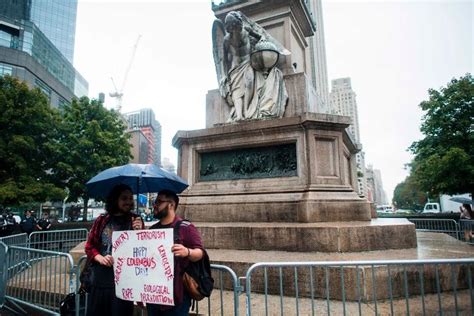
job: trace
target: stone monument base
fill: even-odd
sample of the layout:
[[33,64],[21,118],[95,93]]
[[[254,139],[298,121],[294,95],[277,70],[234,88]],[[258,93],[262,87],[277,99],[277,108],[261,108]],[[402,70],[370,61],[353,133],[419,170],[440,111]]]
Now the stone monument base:
[[349,121],[347,117],[326,114],[306,113],[300,116],[260,121],[245,122],[192,131],[180,131],[174,136],[173,145],[179,149],[179,164],[180,176],[186,179],[191,186],[181,194],[180,210],[189,218],[195,221],[230,222],[298,222],[305,223],[343,221],[369,221],[371,217],[370,204],[354,192],[357,177],[354,156],[358,149],[346,131]]
[[201,130],[177,132],[172,143],[179,149],[179,175],[188,180],[189,188],[180,195],[179,214],[195,223],[201,231],[204,243],[209,248],[268,251],[315,252],[355,252],[392,249],[416,248],[415,226],[406,220],[390,221],[379,219],[372,219],[370,203],[357,195],[354,189],[357,177],[354,157],[358,149],[346,131],[349,122],[346,117],[326,114],[306,113],[301,116],[227,124]]
[[[210,222],[302,222],[300,223],[347,221],[370,221],[372,215],[368,209],[369,205],[366,201],[359,198],[351,191],[344,192],[318,191],[283,192],[277,193],[266,192],[242,194],[222,194],[215,193],[211,195],[193,195],[197,192],[193,191],[182,195],[180,199],[180,210],[186,218],[191,218],[195,221]],[[264,181],[233,181],[237,188],[240,182],[244,187],[250,185],[250,182],[262,182]],[[214,184],[217,190],[226,184]]]
[[[370,221],[307,223],[278,223],[214,222],[210,223],[194,222],[202,234],[203,243],[209,248],[224,249],[270,251],[307,252],[327,252],[331,253],[344,252],[359,252],[379,250],[415,248],[417,246],[414,225],[405,219],[375,219]],[[221,217],[226,215],[222,212]],[[184,215],[185,219],[189,217]]]

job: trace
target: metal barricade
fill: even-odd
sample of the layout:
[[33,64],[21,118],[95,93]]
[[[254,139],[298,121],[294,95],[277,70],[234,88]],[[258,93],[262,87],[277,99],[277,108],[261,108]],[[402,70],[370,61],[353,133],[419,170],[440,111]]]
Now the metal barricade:
[[49,314],[57,314],[59,311],[59,303],[66,295],[73,291],[75,287],[73,281],[74,280],[73,261],[72,257],[68,254],[60,252],[42,250],[13,246],[8,247],[5,261],[7,269],[6,294],[6,301],[19,310],[26,313],[22,308],[30,309]]
[[418,219],[408,218],[409,221],[415,224],[416,230],[420,231],[433,232],[445,233],[457,239],[460,239],[460,233],[458,224],[455,220],[451,219]]
[[461,219],[459,224],[460,228],[460,231],[461,239],[472,245],[474,245],[474,220],[462,219]]
[[20,234],[12,235],[0,238],[0,242],[3,242],[5,245],[10,246],[17,246],[26,247],[28,244],[28,236],[26,233],[22,233]]
[[7,278],[7,268],[5,264],[7,250],[8,248],[6,244],[0,241],[0,264],[2,264],[2,266],[0,266],[0,310],[3,306],[5,301],[5,291]]
[[[76,307],[75,314],[76,316],[85,315],[86,309],[87,311],[88,297],[88,293],[85,293],[83,298],[82,299],[80,295],[75,295],[75,305]],[[87,256],[82,256],[79,260],[74,270],[75,272],[75,293],[79,293],[80,285],[81,287],[80,279],[80,275],[83,268],[86,263],[87,259]],[[81,304],[81,299],[83,300],[83,304]],[[81,308],[77,308],[78,306]]]
[[[242,292],[239,279],[234,271],[227,266],[215,264],[211,264],[211,268],[214,281],[214,289],[210,297],[202,301],[201,306],[203,303],[207,305],[207,315],[222,315],[220,316],[229,315],[239,315],[239,297]],[[200,314],[199,303],[196,308],[196,314]],[[233,304],[229,304],[232,300]]]
[[[223,265],[211,264],[211,268],[215,282],[215,287],[210,297],[200,302],[201,303],[196,302],[195,309],[196,314],[200,314],[200,308],[204,303],[207,315],[232,315],[239,315],[239,296],[242,292],[239,280],[235,272],[228,267]],[[74,269],[76,277],[75,280],[75,287],[76,293],[80,290],[80,282],[79,277],[83,268],[86,263],[87,257],[83,255],[80,259],[77,265]],[[76,316],[82,315],[82,312],[87,308],[88,298],[88,294],[85,294],[85,306],[81,303],[81,311],[76,308]],[[81,297],[76,294],[76,306],[79,306]],[[233,304],[229,304],[231,300]],[[230,289],[227,291],[224,289]]]
[[247,315],[318,315],[323,314],[350,315],[357,314],[361,315],[372,314],[406,315],[415,314],[427,315],[436,314],[470,314],[474,309],[473,274],[474,270],[474,258],[468,259],[438,260],[404,260],[378,261],[290,262],[258,263],[251,266],[246,275],[246,291]]
[[44,231],[46,232],[38,231],[32,232],[29,237],[29,247],[32,248],[45,250],[56,251],[67,253],[79,243],[87,240],[88,230],[84,228],[85,229],[58,230]]

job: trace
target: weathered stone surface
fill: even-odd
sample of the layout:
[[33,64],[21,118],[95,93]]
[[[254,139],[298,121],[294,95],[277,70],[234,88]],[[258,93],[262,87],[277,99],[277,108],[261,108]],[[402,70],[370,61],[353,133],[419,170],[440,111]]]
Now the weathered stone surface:
[[[305,113],[298,117],[224,125],[202,130],[178,132],[173,141],[174,145],[180,149],[178,171],[180,176],[188,180],[190,187],[181,194],[181,210],[186,217],[195,221],[219,221],[306,222],[370,220],[371,216],[368,202],[358,197],[354,190],[356,176],[353,156],[357,149],[345,131],[349,122],[346,117],[325,114]],[[236,148],[241,149],[283,145],[295,144],[297,153],[296,162],[297,175],[274,178],[240,179],[201,181],[201,153],[218,152]],[[217,201],[219,208],[215,207]]]
[[77,265],[78,264],[81,257],[85,255],[85,253],[84,249],[86,241],[84,241],[80,243],[75,247],[69,251],[69,253],[72,257],[73,259],[74,265]]
[[330,198],[337,193],[324,192],[315,196],[298,193],[284,193],[276,194],[266,193],[247,195],[234,195],[230,194],[222,195],[190,196],[183,196],[180,202],[180,214],[194,221],[207,222],[301,222],[350,221],[371,220],[367,202],[353,197],[350,193],[339,193],[339,201]]
[[350,251],[355,252],[388,249],[402,249],[416,247],[416,238],[414,225],[406,220],[393,221],[381,219],[368,222],[350,222],[298,223],[246,223],[242,222],[222,223],[208,223],[196,222],[195,224],[201,232],[204,244],[209,248],[271,251],[273,250],[295,252],[346,252]]

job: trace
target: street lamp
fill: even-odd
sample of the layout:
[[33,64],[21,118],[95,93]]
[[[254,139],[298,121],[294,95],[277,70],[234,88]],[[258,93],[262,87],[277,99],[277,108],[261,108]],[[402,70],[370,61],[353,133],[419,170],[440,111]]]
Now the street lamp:
[[267,78],[270,71],[277,63],[279,59],[279,53],[277,50],[276,46],[272,43],[266,40],[262,39],[255,46],[255,48],[251,55],[251,64],[252,68],[263,73],[264,78]]

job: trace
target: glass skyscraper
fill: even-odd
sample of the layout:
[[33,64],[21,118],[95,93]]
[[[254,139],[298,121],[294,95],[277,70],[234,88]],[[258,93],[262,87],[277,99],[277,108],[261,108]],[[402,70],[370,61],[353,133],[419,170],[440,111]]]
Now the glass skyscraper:
[[73,96],[80,97],[88,94],[88,83],[73,66],[75,32],[77,5],[77,0],[0,0],[0,75],[10,74],[26,82],[32,86],[40,88],[49,98],[52,106],[60,106],[65,102],[70,102]]
[[76,24],[77,0],[32,0],[27,2],[31,4],[30,19],[46,36],[72,64],[73,60]]

